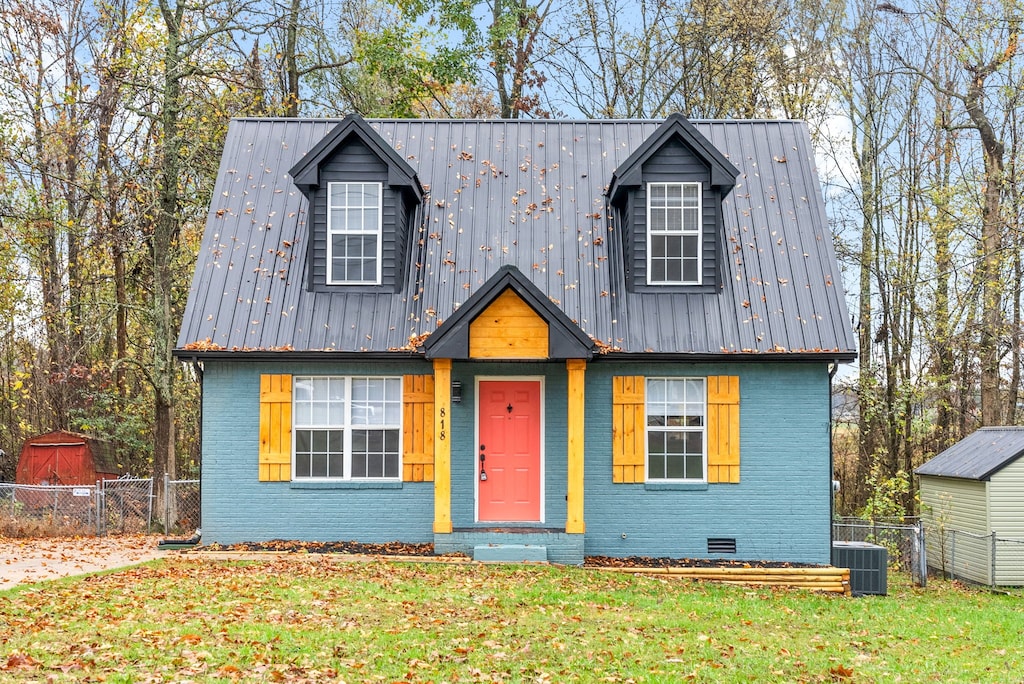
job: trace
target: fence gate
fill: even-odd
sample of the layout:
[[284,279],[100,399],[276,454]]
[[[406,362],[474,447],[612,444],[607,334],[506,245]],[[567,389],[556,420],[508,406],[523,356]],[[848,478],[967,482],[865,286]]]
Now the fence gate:
[[152,512],[153,487],[151,478],[121,478],[102,481],[97,495],[100,514],[98,518],[97,533],[101,535],[109,533],[140,533],[149,532]]
[[842,518],[833,521],[833,541],[867,542],[883,546],[888,550],[890,562],[896,569],[910,571],[915,584],[922,587],[926,586],[927,578],[927,562],[924,526],[920,523],[873,521],[856,518]]
[[200,514],[200,480],[172,480],[165,474],[165,486],[164,509],[162,515],[163,530],[168,533],[190,533],[201,527]]

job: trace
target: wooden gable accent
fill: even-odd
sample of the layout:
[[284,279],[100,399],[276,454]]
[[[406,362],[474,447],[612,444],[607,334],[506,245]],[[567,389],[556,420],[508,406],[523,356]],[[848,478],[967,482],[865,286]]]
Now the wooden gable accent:
[[646,450],[645,380],[644,376],[614,376],[613,381],[612,444],[613,483],[641,483],[645,481],[644,471]]
[[432,482],[434,477],[434,377],[430,375],[406,375],[403,379],[403,481],[412,482]]
[[469,358],[508,359],[547,359],[549,355],[549,344],[548,324],[518,295],[510,289],[506,289],[488,305],[486,309],[470,324]]
[[[442,358],[464,360],[475,358],[520,359],[592,359],[596,345],[591,338],[515,266],[505,264],[423,342],[425,357],[431,360]],[[475,338],[476,349],[471,354],[471,338]],[[519,326],[513,335],[508,326]]]
[[260,377],[259,468],[259,481],[289,481],[291,473],[292,425],[292,376],[287,374],[275,375],[265,374]]
[[708,408],[707,428],[708,436],[707,454],[708,462],[708,483],[738,483],[740,479],[739,394],[739,378],[735,376],[712,376],[707,378]]

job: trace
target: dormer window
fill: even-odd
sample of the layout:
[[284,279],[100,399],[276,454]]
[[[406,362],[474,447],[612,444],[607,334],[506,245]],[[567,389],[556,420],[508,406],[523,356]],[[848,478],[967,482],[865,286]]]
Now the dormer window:
[[327,257],[329,268],[328,284],[336,285],[368,284],[373,285],[381,283],[382,222],[382,183],[333,182],[328,184]]
[[410,234],[423,201],[424,191],[414,170],[404,158],[358,115],[352,114],[335,126],[288,171],[294,183],[309,202],[309,238],[306,243],[307,255],[306,286],[310,291],[337,292],[341,285],[346,292],[375,293],[398,292],[403,287]]
[[687,285],[700,284],[702,269],[701,261],[702,227],[701,197],[702,191],[701,182],[657,183],[648,183],[647,283],[653,285]]
[[739,171],[712,143],[681,115],[673,114],[615,168],[607,193],[622,240],[623,273],[627,289],[634,292],[665,293],[709,293],[722,291],[724,223],[722,202],[735,186]]

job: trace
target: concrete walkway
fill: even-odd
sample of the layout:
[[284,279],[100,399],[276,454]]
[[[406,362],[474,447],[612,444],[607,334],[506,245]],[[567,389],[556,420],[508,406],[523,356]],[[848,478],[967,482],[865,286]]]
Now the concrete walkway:
[[156,549],[160,538],[150,535],[126,535],[122,536],[27,539],[0,538],[0,591],[17,585],[94,572],[136,564],[165,556],[168,552]]

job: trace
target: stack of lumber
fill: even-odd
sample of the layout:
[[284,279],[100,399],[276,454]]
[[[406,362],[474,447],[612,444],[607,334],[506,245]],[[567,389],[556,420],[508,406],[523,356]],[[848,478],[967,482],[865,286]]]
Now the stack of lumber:
[[778,568],[766,567],[601,567],[596,569],[635,574],[654,574],[735,584],[793,587],[831,593],[850,594],[850,572],[848,568],[820,567]]

